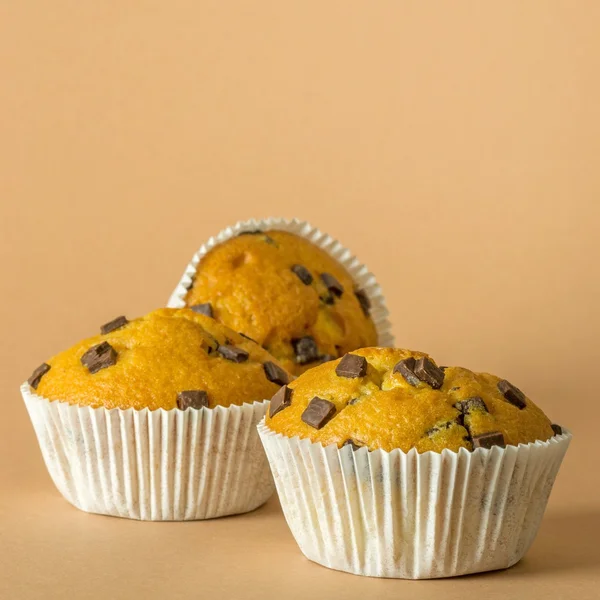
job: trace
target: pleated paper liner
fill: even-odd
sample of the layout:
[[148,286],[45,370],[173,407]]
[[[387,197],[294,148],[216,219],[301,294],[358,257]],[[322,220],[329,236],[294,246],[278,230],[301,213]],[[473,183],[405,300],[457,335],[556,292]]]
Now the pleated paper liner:
[[265,415],[268,405],[267,401],[237,406],[180,410],[129,410],[96,408],[48,400],[33,393],[28,384],[23,383],[21,391],[37,436],[44,460],[51,477],[61,494],[72,504],[83,511],[142,520],[188,520],[205,519],[247,512],[259,507],[272,495],[274,488],[267,460],[256,432],[256,426]]
[[261,421],[258,430],[268,457],[285,517],[298,545],[308,559],[330,568],[366,576],[417,579],[447,577],[511,567],[525,555],[536,535],[556,476],[572,436],[566,432],[547,441],[500,448],[419,453],[415,450],[373,451],[313,443],[306,439],[289,438],[273,432]]
[[279,230],[289,232],[305,238],[325,251],[340,263],[349,273],[358,287],[364,291],[371,302],[370,314],[378,334],[378,346],[394,346],[394,341],[383,294],[374,276],[351,252],[331,236],[312,226],[307,222],[296,219],[273,218],[255,219],[237,222],[234,226],[226,228],[203,244],[187,266],[180,281],[170,297],[167,306],[174,308],[181,308],[185,306],[185,298],[192,283],[200,260],[215,246],[246,231],[254,231]]

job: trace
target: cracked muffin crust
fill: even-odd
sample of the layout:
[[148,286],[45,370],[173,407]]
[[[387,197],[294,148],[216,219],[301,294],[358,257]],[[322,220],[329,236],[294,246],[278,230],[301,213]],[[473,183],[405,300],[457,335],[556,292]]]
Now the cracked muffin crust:
[[288,437],[300,436],[323,444],[350,445],[355,449],[365,446],[372,450],[380,449],[388,451],[398,448],[406,452],[415,447],[419,452],[483,448],[547,440],[560,431],[560,427],[552,424],[542,411],[517,388],[507,381],[488,373],[476,373],[462,367],[439,367],[424,353],[392,348],[364,348],[310,370],[279,390],[272,400],[265,424],[272,430]]
[[370,304],[365,292],[356,288],[352,278],[345,268],[323,250],[304,238],[284,231],[270,230],[243,233],[218,245],[205,255],[199,263],[192,285],[186,296],[186,305],[198,312],[212,316],[218,321],[256,341],[276,357],[289,372],[299,374],[316,365],[341,356],[349,351],[377,343],[377,331],[369,314]]
[[102,327],[100,335],[84,340],[39,366],[29,379],[30,386],[40,395],[50,400],[61,400],[69,403],[108,408],[161,409],[215,407],[264,400],[291,379],[278,362],[260,346],[210,318],[187,309],[160,309],[132,321],[120,316]]

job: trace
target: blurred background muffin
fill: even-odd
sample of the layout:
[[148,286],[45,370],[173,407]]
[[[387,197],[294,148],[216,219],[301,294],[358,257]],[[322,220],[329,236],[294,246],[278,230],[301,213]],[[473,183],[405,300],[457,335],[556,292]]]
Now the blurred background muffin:
[[298,374],[320,363],[337,358],[354,349],[378,344],[378,332],[371,316],[371,302],[365,290],[360,288],[345,267],[317,245],[305,238],[287,231],[270,229],[263,231],[246,231],[217,245],[201,258],[193,276],[191,286],[185,297],[186,306],[208,315],[251,338],[264,347],[292,373]]

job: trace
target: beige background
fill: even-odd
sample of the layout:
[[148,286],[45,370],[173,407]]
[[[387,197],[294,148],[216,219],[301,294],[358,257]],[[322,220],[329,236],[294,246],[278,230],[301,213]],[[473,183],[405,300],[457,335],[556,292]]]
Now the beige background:
[[[0,448],[0,598],[235,598],[304,597],[453,598],[596,598],[600,574],[600,472],[598,468],[600,248],[600,3],[593,0],[479,2],[471,1],[280,2],[252,1],[104,2],[0,0],[0,301],[2,310]],[[145,524],[83,514],[64,502],[47,476],[17,386],[47,357],[97,330],[98,325],[121,312],[133,317],[165,303],[185,265],[202,240],[239,219],[267,215],[300,216],[348,244],[377,275],[387,295],[399,345],[430,351],[439,362],[498,372],[517,383],[558,422],[572,428],[575,438],[557,482],[540,535],[525,561],[509,571],[451,581],[415,582],[372,580],[336,573],[309,563],[296,548],[275,501],[253,514],[210,522],[181,524]]]

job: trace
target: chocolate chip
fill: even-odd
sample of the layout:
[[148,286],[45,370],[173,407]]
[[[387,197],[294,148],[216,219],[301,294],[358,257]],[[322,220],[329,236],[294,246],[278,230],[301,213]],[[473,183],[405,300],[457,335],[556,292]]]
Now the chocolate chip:
[[341,283],[332,275],[328,273],[323,273],[319,276],[329,291],[337,297],[341,297],[343,293],[344,289]]
[[275,383],[279,385],[284,385],[289,383],[289,379],[288,375],[285,370],[271,361],[268,361],[263,364],[263,368],[267,379],[271,382]]
[[355,398],[353,398],[348,401],[347,405],[352,405],[356,404],[359,400],[361,398],[357,397]]
[[327,296],[320,296],[320,299],[324,304],[329,305],[333,305],[335,302],[335,300],[332,294],[329,293]]
[[354,292],[355,295],[358,300],[363,311],[366,316],[370,316],[371,302],[364,290],[359,289],[355,289]]
[[117,361],[117,353],[111,345],[107,342],[103,342],[95,346],[94,346],[84,353],[80,359],[83,366],[87,367],[90,373],[93,374],[105,368],[115,365]]
[[456,391],[460,389],[460,386],[457,386],[450,388],[450,391]]
[[561,426],[557,424],[552,424],[551,426],[553,431],[555,435],[562,435],[563,431]]
[[445,429],[448,429],[457,424],[456,423],[455,421],[449,421],[437,425],[430,429],[425,432],[427,436],[431,437],[433,435]]
[[208,407],[209,404],[207,392],[202,390],[189,390],[178,393],[177,398],[177,408],[184,410],[188,408],[197,409]]
[[216,351],[219,345],[219,343],[217,339],[213,336],[207,332],[205,332],[206,336],[210,339],[208,340],[203,340],[201,346],[202,347],[206,346],[207,353],[210,354],[215,351]]
[[438,367],[431,360],[426,357],[423,357],[415,361],[414,374],[421,380],[428,384],[434,389],[438,389],[442,387],[444,379],[444,372]]
[[223,358],[237,363],[241,363],[247,361],[249,356],[248,352],[242,349],[235,346],[229,345],[220,345],[217,347],[217,351]]
[[209,302],[203,303],[190,306],[190,309],[195,312],[213,318],[213,311],[212,304]]
[[290,406],[292,398],[293,390],[286,385],[284,385],[277,391],[275,395],[271,398],[269,410],[269,415],[271,418],[273,417],[282,410]]
[[502,380],[498,382],[497,386],[499,390],[507,401],[515,406],[521,410],[526,407],[526,401],[525,396],[522,391],[515,386],[510,383],[506,380]]
[[124,316],[120,316],[101,326],[101,334],[104,335],[121,328],[125,326],[129,323],[128,319]]
[[316,361],[319,359],[319,351],[314,338],[310,336],[306,336],[301,338],[292,339],[292,344],[296,358],[296,362],[301,365]]
[[420,381],[418,377],[415,375],[414,371],[416,360],[412,357],[399,361],[393,368],[393,373],[400,373],[405,380],[411,385],[415,387],[419,385]]
[[366,376],[368,363],[365,357],[352,354],[346,354],[338,364],[335,370],[336,374],[340,377],[351,378],[358,378]]
[[343,443],[342,447],[349,446],[351,446],[353,451],[359,450],[359,449],[363,446],[352,439],[348,439]]
[[292,272],[294,272],[301,281],[306,285],[310,285],[313,281],[313,277],[307,268],[302,265],[296,264],[291,267]]
[[494,446],[498,446],[505,447],[505,442],[503,434],[500,432],[489,432],[491,433],[486,433],[472,437],[472,441],[474,449],[479,448],[486,448],[488,449]]
[[42,378],[51,368],[47,363],[43,363],[38,367],[36,368],[28,380],[28,384],[34,389],[38,389],[37,388]]
[[301,416],[301,420],[308,425],[318,430],[328,423],[335,414],[336,410],[335,404],[331,402],[315,396],[310,402],[304,411]]
[[258,342],[249,336],[242,332],[239,332],[239,335],[248,340],[257,344],[258,344]]
[[485,412],[489,412],[485,403],[481,397],[476,396],[458,402],[453,406],[456,408],[462,413],[469,413],[474,410],[481,410]]
[[264,241],[267,243],[271,244],[276,245],[276,242],[269,236],[262,231],[260,230],[249,230],[247,231],[243,231],[238,234],[238,236],[249,235],[263,235],[264,233]]

